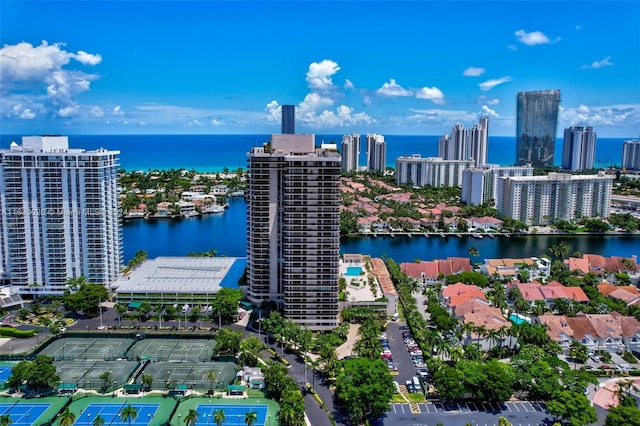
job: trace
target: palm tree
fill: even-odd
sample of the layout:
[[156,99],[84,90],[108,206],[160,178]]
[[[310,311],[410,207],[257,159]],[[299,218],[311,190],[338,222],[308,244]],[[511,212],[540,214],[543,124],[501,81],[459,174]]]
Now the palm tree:
[[5,414],[1,416],[0,417],[0,426],[8,426],[12,424],[13,422],[14,421],[10,418],[9,414]]
[[141,376],[141,381],[147,391],[151,391],[151,386],[154,380],[154,379],[153,375],[143,373]]
[[105,419],[98,414],[94,419],[92,425],[95,426],[104,426],[105,422]]
[[221,426],[226,420],[223,409],[220,409],[213,412],[213,420],[216,424],[217,426]]
[[138,412],[137,408],[131,406],[131,404],[128,404],[126,408],[125,406],[120,413],[120,418],[124,421],[128,421],[129,426],[131,425],[131,422],[136,420],[138,416]]
[[185,417],[184,421],[187,426],[194,426],[198,422],[199,416],[198,412],[194,409],[190,409],[186,416]]
[[461,332],[465,334],[466,335],[466,339],[465,343],[468,344],[471,342],[471,334],[476,326],[471,322],[465,322],[461,327]]
[[252,412],[247,412],[245,415],[244,421],[247,426],[253,426],[254,424],[257,420],[257,413],[254,411],[250,411]]
[[493,329],[489,329],[486,333],[486,335],[489,341],[489,351],[491,351],[499,337],[499,333],[498,331]]
[[99,379],[103,381],[103,385],[102,387],[105,392],[107,392],[106,391],[110,385],[112,380],[112,374],[110,371],[106,371],[100,375]]
[[60,416],[59,421],[59,425],[62,426],[72,426],[74,423],[76,419],[76,415],[67,407],[64,411]]
[[213,395],[213,386],[216,381],[217,381],[218,377],[218,373],[214,370],[208,370],[205,374],[203,378],[208,381],[210,382],[210,388],[209,393]]
[[122,316],[126,311],[127,313],[127,308],[124,304],[118,303],[116,303],[114,308],[116,313],[118,314],[118,321],[121,322]]

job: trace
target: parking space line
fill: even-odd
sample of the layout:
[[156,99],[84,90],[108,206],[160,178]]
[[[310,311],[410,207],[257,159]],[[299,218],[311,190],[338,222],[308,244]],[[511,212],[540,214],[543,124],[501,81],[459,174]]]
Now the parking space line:
[[521,411],[518,406],[518,403],[516,402],[514,402],[513,405],[515,409],[519,412]]
[[507,402],[505,404],[506,408],[510,411],[508,412],[512,412],[512,411],[509,404],[511,403]]
[[474,402],[471,401],[466,403],[467,407],[470,412],[472,411],[476,412],[479,411],[477,407]]
[[[522,403],[524,405],[527,412],[532,411],[536,411],[534,407],[527,401],[526,401]],[[529,407],[530,409],[530,410],[528,409]]]
[[435,403],[434,405],[436,408],[436,412],[446,412],[445,408],[444,410],[444,405],[441,403]]

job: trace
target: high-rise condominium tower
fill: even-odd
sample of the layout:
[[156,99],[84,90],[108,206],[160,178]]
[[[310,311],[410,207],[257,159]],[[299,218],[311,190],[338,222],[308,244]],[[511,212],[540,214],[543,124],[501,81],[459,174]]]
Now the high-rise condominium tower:
[[628,170],[640,170],[640,139],[638,140],[628,140],[624,142],[623,146],[622,163],[622,167]]
[[89,283],[108,284],[116,280],[122,263],[121,224],[118,203],[118,151],[69,149],[67,137],[57,136],[23,137],[21,146],[13,142],[9,150],[0,150],[0,208],[4,214],[0,215],[0,266],[8,272],[16,292],[23,294],[44,295],[50,294],[61,295],[67,287],[66,279],[84,276]]
[[470,157],[474,160],[476,166],[479,167],[487,164],[488,146],[488,134],[489,118],[485,116],[479,118],[479,123],[474,125],[471,129],[468,130],[468,140]]
[[593,169],[595,164],[596,135],[593,131],[592,127],[572,127],[564,130],[563,150],[562,163],[562,168],[566,170],[579,171]]
[[560,95],[560,90],[546,90],[544,91],[521,92],[517,93],[517,117],[516,164],[521,165],[531,163],[533,167],[552,166],[554,161],[554,153]]
[[301,325],[314,330],[330,330],[338,324],[339,201],[339,180],[341,168],[341,156],[332,150],[316,149],[314,135],[271,135],[271,143],[261,147],[254,147],[248,155],[249,180],[247,194],[247,215],[248,297],[251,302],[259,305],[266,300],[273,300],[283,307],[286,317]]
[[344,135],[342,139],[341,149],[342,159],[342,171],[357,171],[358,167],[358,161],[360,153],[360,134],[350,134],[348,135]]
[[463,125],[457,124],[452,128],[451,135],[444,135],[439,139],[438,152],[438,156],[445,160],[452,160],[465,161],[473,158],[474,165],[479,166],[486,164],[487,160],[488,132],[488,117],[481,117],[478,124],[475,124],[470,130],[465,130]]
[[295,105],[282,105],[281,110],[281,116],[282,114],[281,123],[281,128],[282,126],[281,133],[284,134],[295,134]]
[[386,168],[386,144],[383,135],[373,134],[367,134],[367,167],[369,171],[378,172],[383,173]]

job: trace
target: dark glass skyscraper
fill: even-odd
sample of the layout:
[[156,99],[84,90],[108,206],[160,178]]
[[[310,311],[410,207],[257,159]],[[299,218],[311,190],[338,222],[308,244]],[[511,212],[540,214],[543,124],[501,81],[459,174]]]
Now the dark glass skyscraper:
[[531,163],[534,167],[553,166],[558,113],[560,98],[560,90],[546,90],[544,91],[521,92],[517,93],[517,120],[516,165]]
[[282,117],[281,121],[282,129],[281,134],[295,134],[295,105],[282,105],[281,110]]

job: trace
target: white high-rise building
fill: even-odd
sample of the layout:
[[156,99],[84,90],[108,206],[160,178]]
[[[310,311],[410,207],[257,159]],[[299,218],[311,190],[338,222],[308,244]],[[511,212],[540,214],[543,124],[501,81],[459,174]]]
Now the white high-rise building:
[[366,134],[367,142],[367,167],[369,171],[384,173],[386,167],[386,144],[383,135],[373,134]]
[[437,187],[453,187],[462,185],[462,174],[463,170],[473,166],[473,161],[469,160],[465,161],[457,160],[444,160],[439,157],[432,157],[422,158],[418,153],[411,156],[402,156],[396,159],[396,181],[398,185],[424,186],[429,185]]
[[248,299],[258,305],[267,300],[273,300],[283,307],[285,316],[297,323],[315,330],[329,330],[338,325],[339,231],[339,181],[341,169],[341,156],[332,150],[316,149],[314,135],[271,135],[271,144],[264,147],[254,147],[248,155],[249,178],[247,192],[247,265]]
[[470,130],[465,130],[463,125],[457,124],[452,128],[451,135],[444,135],[440,137],[438,147],[438,157],[447,160],[465,160],[474,159],[474,166],[481,166],[487,163],[488,131],[488,117],[481,117],[478,124],[475,124]]
[[623,145],[622,160],[622,168],[629,170],[640,170],[640,139],[638,140],[629,140],[625,141]]
[[16,291],[21,294],[44,295],[63,295],[68,278],[85,277],[88,283],[108,285],[117,279],[122,265],[121,224],[118,202],[118,181],[119,151],[70,149],[67,136],[34,136],[22,138],[22,146],[12,142],[10,149],[0,150],[0,207],[3,213],[0,217],[0,266],[6,270]]
[[344,135],[342,139],[341,149],[342,161],[342,171],[357,171],[359,165],[360,145],[360,134],[350,134],[348,135]]
[[562,161],[562,168],[566,170],[575,171],[579,171],[593,169],[595,165],[596,136],[591,126],[585,128],[576,126],[564,130],[563,152]]
[[550,173],[546,176],[501,177],[498,193],[499,212],[503,215],[530,225],[546,225],[561,220],[576,220],[580,218],[598,217],[605,218],[609,217],[614,176],[601,173],[594,175],[576,175],[557,173]]
[[505,167],[494,164],[490,164],[483,167],[472,167],[463,171],[462,184],[461,201],[469,205],[482,205],[488,203],[493,203],[499,210],[497,196],[498,190],[499,178],[504,177],[527,176],[533,176],[533,169],[531,165],[510,167]]

